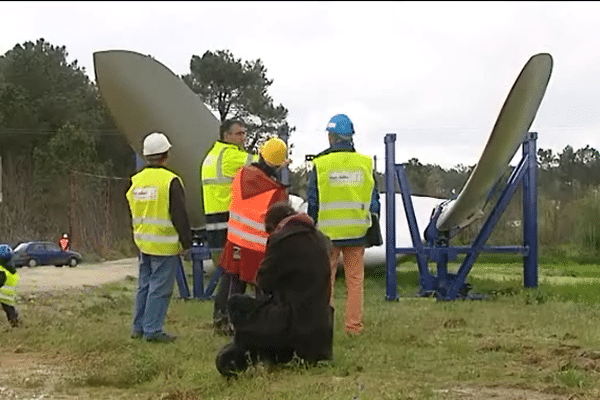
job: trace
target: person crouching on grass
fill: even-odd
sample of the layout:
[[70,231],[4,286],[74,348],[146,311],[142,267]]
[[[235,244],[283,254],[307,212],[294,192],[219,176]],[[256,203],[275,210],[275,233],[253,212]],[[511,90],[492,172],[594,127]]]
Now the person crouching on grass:
[[333,310],[329,304],[331,292],[330,254],[333,249],[328,238],[315,228],[313,220],[306,213],[298,213],[287,203],[279,202],[269,207],[265,219],[266,230],[269,234],[265,256],[261,263],[256,276],[257,285],[268,297],[258,300],[246,294],[235,294],[228,300],[228,310],[234,330],[234,340],[220,350],[216,358],[216,367],[223,376],[232,377],[259,362],[274,364],[288,363],[295,355],[309,363],[332,359],[333,331]]

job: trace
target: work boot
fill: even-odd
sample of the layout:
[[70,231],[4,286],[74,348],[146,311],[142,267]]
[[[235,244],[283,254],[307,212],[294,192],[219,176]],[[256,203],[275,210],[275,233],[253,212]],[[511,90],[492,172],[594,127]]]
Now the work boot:
[[249,365],[245,351],[237,346],[233,341],[222,348],[218,353],[215,360],[216,367],[220,374],[225,377],[228,378],[236,377],[239,373],[246,370]]
[[164,332],[160,332],[148,337],[146,337],[146,341],[151,342],[164,343],[168,343],[172,342],[176,340],[176,336],[170,335]]
[[15,318],[10,320],[9,319],[10,326],[14,328],[18,327],[21,323],[19,318]]
[[134,339],[141,339],[143,336],[143,332],[139,331],[135,331],[131,334],[131,338]]

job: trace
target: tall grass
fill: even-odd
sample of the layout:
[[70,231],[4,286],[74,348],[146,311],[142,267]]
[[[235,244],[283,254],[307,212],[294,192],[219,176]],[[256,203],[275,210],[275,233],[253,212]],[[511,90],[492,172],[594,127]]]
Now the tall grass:
[[600,254],[600,192],[598,188],[592,188],[582,198],[578,200],[574,206],[578,210],[577,219],[576,239],[582,246],[583,250],[595,254]]

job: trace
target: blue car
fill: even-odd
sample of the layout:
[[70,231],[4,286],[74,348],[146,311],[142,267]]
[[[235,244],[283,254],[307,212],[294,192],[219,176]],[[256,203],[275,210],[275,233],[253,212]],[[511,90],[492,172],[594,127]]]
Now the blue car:
[[50,242],[42,242],[36,241],[18,244],[13,251],[14,253],[11,263],[17,268],[25,266],[32,268],[41,265],[54,265],[59,268],[65,265],[72,267],[76,267],[81,261],[81,254],[69,250],[63,251],[57,244]]

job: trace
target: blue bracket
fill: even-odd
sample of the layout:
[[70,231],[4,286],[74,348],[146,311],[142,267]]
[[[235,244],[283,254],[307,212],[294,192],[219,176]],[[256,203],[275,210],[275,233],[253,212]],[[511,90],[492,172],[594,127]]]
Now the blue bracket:
[[179,288],[180,298],[185,299],[190,299],[190,294],[188,285],[187,280],[181,259],[181,257],[178,257],[178,263],[176,273],[176,280]]
[[[208,300],[211,298],[222,272],[221,268],[216,268],[205,290],[204,287],[204,276],[203,261],[211,258],[211,252],[208,246],[206,246],[203,240],[195,240],[190,251],[192,262],[193,290],[193,299]],[[180,262],[177,269],[176,275],[180,296],[180,298],[186,299],[190,299],[190,294],[186,276],[183,268],[183,264]]]
[[[409,184],[403,164],[395,164],[394,143],[396,139],[396,134],[387,134],[384,141],[386,146],[386,210],[387,214],[386,229],[386,300],[397,300],[396,279],[396,253],[415,254],[419,270],[421,289],[419,296],[434,295],[440,300],[452,300],[467,297],[470,286],[465,280],[480,252],[507,253],[518,253],[523,255],[525,287],[537,287],[538,282],[537,265],[537,178],[536,145],[537,133],[531,132],[523,143],[523,157],[508,179],[506,186],[474,241],[470,246],[449,247],[449,236],[447,232],[438,232],[435,224],[439,215],[439,208],[434,210],[429,225],[426,230],[427,246],[423,245],[414,212]],[[512,197],[519,183],[523,183],[523,246],[484,246]],[[396,181],[399,186],[410,231],[413,247],[409,248],[396,248],[395,215],[395,187]],[[456,259],[459,254],[467,254],[456,274],[447,272],[447,262]],[[437,276],[431,275],[428,265],[428,259],[437,263]]]

